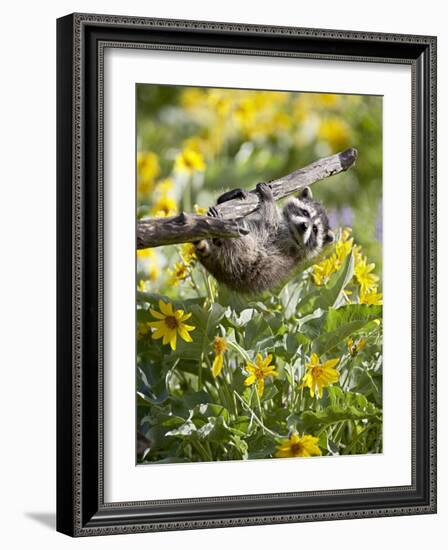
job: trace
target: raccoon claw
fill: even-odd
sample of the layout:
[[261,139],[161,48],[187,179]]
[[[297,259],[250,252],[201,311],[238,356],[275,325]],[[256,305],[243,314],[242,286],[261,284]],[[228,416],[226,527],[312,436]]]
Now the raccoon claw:
[[256,185],[256,192],[261,200],[264,201],[273,201],[274,197],[272,191],[272,186],[267,183],[261,182]]
[[236,199],[243,200],[247,198],[248,197],[248,193],[242,189],[238,188],[230,191],[226,192],[220,196],[217,200],[217,204],[221,204],[228,201]]
[[209,208],[207,212],[207,216],[216,218],[220,217],[220,215],[217,209],[213,206]]

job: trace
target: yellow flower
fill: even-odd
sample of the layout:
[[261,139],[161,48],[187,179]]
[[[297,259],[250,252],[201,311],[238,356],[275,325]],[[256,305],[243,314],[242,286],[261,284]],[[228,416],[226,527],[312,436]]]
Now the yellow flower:
[[360,286],[361,292],[365,294],[371,291],[376,287],[379,280],[379,277],[371,272],[375,269],[375,263],[368,264],[366,258],[362,258],[362,261],[355,262],[355,266],[354,273],[357,281]]
[[349,351],[352,357],[356,355],[364,348],[366,344],[366,340],[365,338],[361,338],[356,341],[356,342],[351,338],[348,339],[347,346]]
[[193,342],[189,332],[193,331],[196,327],[183,323],[191,317],[191,313],[186,313],[182,310],[178,310],[174,311],[171,303],[166,304],[163,300],[159,300],[159,306],[160,312],[150,308],[150,314],[159,321],[149,322],[147,325],[156,330],[152,333],[152,338],[156,339],[163,338],[163,344],[169,344],[172,350],[176,350],[177,333],[186,342]]
[[332,275],[340,269],[344,261],[354,247],[353,244],[353,238],[350,238],[351,232],[351,228],[344,228],[339,239],[335,245],[335,252],[328,258],[319,263],[314,265],[312,272],[313,281],[316,286],[322,286],[327,284]]
[[256,115],[256,106],[254,101],[252,98],[246,97],[241,100],[236,107],[234,113],[236,118],[242,126],[250,125],[254,120]]
[[329,143],[333,150],[340,150],[345,148],[348,144],[350,136],[350,128],[344,121],[336,117],[330,117],[323,120],[318,131],[318,138],[324,140]]
[[[141,249],[137,250],[137,256],[138,260],[142,263],[143,268],[147,275],[150,281],[155,281],[159,276],[160,272],[159,267],[155,261],[156,255],[154,249],[149,248],[145,249]],[[141,280],[139,284],[141,286],[145,283]],[[142,290],[143,287],[139,289]]]
[[353,243],[353,238],[349,239],[344,239],[344,235],[336,244],[335,249],[335,253],[337,261],[340,268],[346,258],[350,253],[352,249]]
[[148,266],[147,272],[149,280],[153,282],[157,280],[160,274],[160,270],[158,266],[156,264],[152,263]]
[[224,337],[215,336],[213,344],[213,348],[215,355],[212,367],[212,373],[215,378],[220,374],[223,367],[223,358],[224,354],[227,349],[227,341]]
[[318,264],[314,264],[312,273],[313,281],[316,286],[323,286],[327,284],[332,274],[337,271],[337,266],[335,262],[335,258],[333,254],[331,257],[324,260]]
[[255,383],[257,384],[257,392],[260,397],[263,394],[265,382],[265,378],[278,376],[278,372],[276,372],[274,365],[270,365],[273,357],[270,353],[263,361],[262,355],[259,352],[256,356],[255,363],[248,363],[245,370],[250,374],[245,380],[245,385],[249,386]]
[[195,213],[199,215],[206,215],[208,210],[207,209],[207,208],[200,207],[199,205],[195,204],[194,207]]
[[156,154],[150,151],[144,152],[138,152],[137,157],[138,179],[140,183],[144,184],[150,182],[152,183],[157,176],[159,175],[160,171],[160,167],[158,158]]
[[146,248],[144,249],[138,249],[137,252],[137,256],[140,261],[141,258],[141,260],[145,259],[154,258],[155,254],[155,253],[154,249],[150,248]]
[[210,90],[207,97],[207,102],[209,106],[214,112],[216,116],[223,118],[227,116],[230,110],[232,102],[227,93],[223,93],[222,91],[218,90]]
[[186,148],[176,157],[175,166],[176,171],[183,172],[190,174],[196,171],[205,171],[205,163],[203,158],[201,154],[197,151],[190,148]]
[[146,288],[146,281],[144,279],[140,279],[138,283],[137,287],[140,292],[145,292]]
[[171,191],[173,190],[174,184],[173,180],[170,178],[166,178],[164,179],[159,181],[156,186],[155,192],[159,193],[162,195],[166,195]]
[[181,102],[184,107],[188,109],[193,109],[197,107],[202,105],[204,101],[205,91],[199,88],[186,88],[183,92],[181,99]]
[[317,444],[319,438],[309,435],[300,436],[296,433],[293,433],[285,442],[277,446],[276,452],[274,456],[277,458],[302,457],[319,456],[322,454],[320,449]]
[[317,104],[323,107],[332,107],[336,105],[339,101],[340,97],[338,94],[315,94],[315,95],[314,99]]
[[163,194],[156,202],[151,210],[151,214],[156,217],[166,217],[174,215],[178,212],[177,204],[175,200],[167,194]]
[[383,301],[382,300],[383,296],[382,293],[377,293],[377,287],[372,287],[369,292],[363,292],[361,288],[360,295],[360,304],[373,305],[382,305]]
[[175,262],[173,269],[169,269],[168,272],[170,276],[169,283],[170,285],[177,286],[179,282],[187,278],[189,271],[189,265],[182,262]]
[[191,243],[184,243],[180,248],[180,255],[184,263],[188,265],[192,265],[197,259],[197,258],[194,245]]
[[314,397],[316,391],[319,398],[322,398],[323,392],[323,387],[333,384],[339,380],[339,372],[334,368],[339,362],[338,358],[329,360],[321,364],[319,357],[316,353],[312,353],[311,356],[310,363],[304,365],[308,370],[303,379],[301,387],[309,387],[311,397]]

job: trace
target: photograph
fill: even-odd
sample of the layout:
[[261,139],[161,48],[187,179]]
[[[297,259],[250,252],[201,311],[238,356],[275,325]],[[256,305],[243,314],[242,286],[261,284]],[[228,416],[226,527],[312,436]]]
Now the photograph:
[[[379,96],[302,91],[216,88],[136,83],[136,123],[136,227],[159,227],[155,240],[136,238],[136,365],[136,422],[135,459],[137,465],[267,459],[294,459],[383,453],[382,196],[383,98]],[[348,166],[313,179],[314,169],[349,151],[353,158]],[[296,186],[298,170],[304,170]]]

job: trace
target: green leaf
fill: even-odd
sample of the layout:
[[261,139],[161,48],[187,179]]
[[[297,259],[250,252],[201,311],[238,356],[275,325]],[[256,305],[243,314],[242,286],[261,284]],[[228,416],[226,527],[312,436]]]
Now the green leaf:
[[218,303],[213,303],[209,310],[197,304],[192,305],[189,310],[193,315],[186,323],[196,327],[194,331],[190,332],[193,342],[185,342],[180,338],[178,338],[176,351],[172,353],[172,356],[187,359],[199,361],[202,355],[210,346],[214,338],[217,334],[217,328],[219,323],[223,317],[226,309]]
[[323,425],[332,424],[338,422],[350,420],[354,421],[359,420],[366,420],[373,419],[379,421],[380,419],[380,411],[374,408],[363,410],[353,405],[342,406],[330,405],[325,410],[316,412],[308,410],[302,413],[298,427],[302,430],[314,430]]
[[195,424],[190,420],[188,420],[180,426],[170,431],[166,432],[165,436],[182,437],[180,438],[191,437],[197,430]]
[[168,399],[168,382],[171,372],[159,364],[149,362],[147,363],[142,363],[137,368],[137,394],[139,397],[139,404],[160,404]]
[[314,340],[313,349],[319,356],[328,352],[353,333],[361,329],[371,321],[382,317],[382,306],[372,306],[356,304],[352,304],[336,309],[330,309],[327,314],[321,329],[322,333]]
[[297,305],[301,296],[303,284],[300,282],[298,283],[292,282],[286,285],[285,285],[280,293],[280,301],[283,307],[284,313],[284,318],[288,320],[294,315],[296,311]]
[[227,423],[229,420],[229,413],[227,409],[219,404],[208,403],[204,404],[197,405],[194,409],[193,416],[201,416],[207,419],[214,418],[222,417]]

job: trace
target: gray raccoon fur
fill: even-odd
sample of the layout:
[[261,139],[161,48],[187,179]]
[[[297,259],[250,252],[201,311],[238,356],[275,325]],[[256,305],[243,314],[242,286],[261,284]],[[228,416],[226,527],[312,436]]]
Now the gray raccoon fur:
[[[334,236],[330,229],[327,214],[321,204],[313,199],[310,189],[306,188],[296,197],[288,199],[281,210],[277,207],[269,184],[259,183],[256,189],[259,199],[259,207],[255,212],[245,218],[245,224],[249,231],[247,235],[232,239],[213,239],[203,240],[195,244],[196,253],[200,262],[217,280],[237,292],[253,294],[280,287],[293,275],[303,261],[307,260],[318,254],[326,245],[334,240]],[[244,197],[245,193],[239,189],[227,193],[218,199],[218,204],[237,196]],[[217,215],[217,211],[211,207],[209,215]]]

